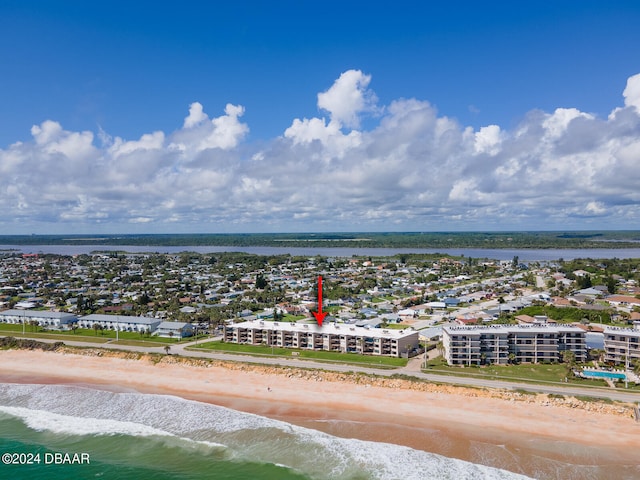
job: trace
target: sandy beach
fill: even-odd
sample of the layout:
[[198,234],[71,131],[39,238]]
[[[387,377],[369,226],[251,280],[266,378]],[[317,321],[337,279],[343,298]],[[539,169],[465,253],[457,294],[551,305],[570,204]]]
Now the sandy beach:
[[91,385],[106,389],[168,394],[215,404],[286,421],[341,436],[394,443],[474,462],[504,468],[538,478],[557,478],[565,465],[582,466],[590,472],[589,478],[605,478],[601,472],[606,468],[610,478],[623,478],[637,462],[637,450],[640,445],[640,424],[633,420],[631,407],[619,404],[611,405],[512,392],[491,391],[343,374],[186,359],[169,356],[152,357],[143,355],[99,351],[82,351],[64,350],[56,352],[9,350],[0,352],[0,380],[4,383],[49,383]]

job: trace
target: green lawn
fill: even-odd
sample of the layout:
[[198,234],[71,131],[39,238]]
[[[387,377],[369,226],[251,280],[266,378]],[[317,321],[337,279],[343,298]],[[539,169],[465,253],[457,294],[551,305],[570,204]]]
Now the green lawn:
[[409,327],[408,325],[393,323],[391,323],[381,328],[388,329],[403,330]]
[[364,364],[373,366],[394,367],[401,367],[407,365],[407,359],[353,354],[334,352],[302,350],[276,347],[265,346],[261,345],[252,345],[229,343],[218,341],[199,344],[198,348],[236,353],[245,353],[257,355],[273,355],[277,356],[292,357],[296,353],[298,358],[305,358],[324,361],[328,361],[353,364]]
[[117,332],[114,330],[98,330],[97,332],[93,329],[78,328],[75,332],[69,331],[61,332],[61,334],[71,337],[85,336],[84,337],[90,336],[109,339],[116,339],[116,337],[121,340],[147,340],[155,342],[166,343],[170,342],[175,344],[179,339],[173,339],[151,336],[142,335],[138,332],[131,332],[121,331]]
[[162,342],[142,340],[117,340],[119,341],[112,340],[109,345],[126,345],[130,346],[149,347],[159,347],[167,344],[166,342]]
[[[21,330],[17,331],[8,330],[4,329],[0,329],[0,335],[4,335],[19,338],[27,338],[36,340],[41,339],[49,339],[62,341],[69,340],[69,335],[45,332],[30,332],[28,329],[24,335]],[[106,338],[83,336],[78,336],[72,339],[74,340],[91,343],[106,343],[110,340]]]
[[328,306],[322,310],[330,314],[334,314],[340,312],[343,308],[344,307],[337,305],[333,305],[335,306]]
[[[23,326],[20,324],[8,324],[0,323],[0,332],[11,332],[12,335],[36,338],[44,338],[59,339],[63,341],[71,339],[79,341],[84,341],[98,343],[104,343],[116,338],[116,331],[112,330],[102,330],[96,331],[92,329],[79,328],[75,331],[49,331],[37,326],[25,325],[25,334],[22,336]],[[157,343],[161,344],[186,342],[195,340],[195,337],[191,337],[181,340],[177,338],[169,338],[153,336],[148,337],[136,332],[130,332],[120,331],[117,335],[118,340],[129,340],[139,342],[144,342]],[[206,338],[206,335],[199,335],[198,338]]]
[[541,383],[565,383],[565,378],[567,378],[567,383],[582,386],[592,386],[605,387],[608,385],[602,380],[590,380],[575,378],[567,374],[567,367],[563,364],[528,364],[478,367],[467,367],[451,366],[447,365],[445,360],[440,357],[428,362],[428,368],[424,371],[428,373],[438,373],[466,377],[478,377],[496,380],[504,380],[519,381]]

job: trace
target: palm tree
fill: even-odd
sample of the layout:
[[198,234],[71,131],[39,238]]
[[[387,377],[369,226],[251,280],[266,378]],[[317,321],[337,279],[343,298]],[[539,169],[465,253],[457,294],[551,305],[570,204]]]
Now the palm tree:
[[576,363],[576,358],[575,353],[569,350],[563,352],[563,362],[565,362],[567,367],[567,371],[569,374],[573,372],[573,368],[575,367]]
[[170,353],[171,348],[170,345],[165,345],[164,348],[166,354],[169,355]]

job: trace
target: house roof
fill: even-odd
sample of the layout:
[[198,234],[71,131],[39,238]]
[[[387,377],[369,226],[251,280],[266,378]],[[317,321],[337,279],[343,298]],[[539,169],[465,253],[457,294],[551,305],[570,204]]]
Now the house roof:
[[160,330],[183,330],[186,326],[192,327],[191,324],[184,322],[163,321],[158,325],[157,329]]
[[637,298],[633,296],[619,295],[612,295],[607,297],[606,296],[605,300],[616,303],[623,303],[636,304],[640,305],[640,299]]

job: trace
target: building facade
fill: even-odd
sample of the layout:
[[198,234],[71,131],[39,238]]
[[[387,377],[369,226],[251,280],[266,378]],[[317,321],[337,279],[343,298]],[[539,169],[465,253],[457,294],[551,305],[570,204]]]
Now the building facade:
[[126,331],[147,333],[154,333],[161,321],[154,318],[130,316],[111,315],[99,314],[91,314],[78,318],[78,325],[83,328],[93,328],[95,324],[105,329],[110,330]]
[[316,324],[305,324],[263,321],[257,320],[225,325],[224,330],[224,341],[232,343],[273,346],[287,348],[329,351],[398,357],[410,355],[418,349],[418,332],[411,330],[399,330],[359,327],[347,324],[325,323],[321,328]]
[[628,365],[632,360],[640,361],[640,329],[634,328],[627,328],[607,327],[604,332],[605,360],[619,364]]
[[555,362],[561,361],[564,352],[569,351],[574,353],[576,361],[581,362],[586,360],[586,353],[585,332],[577,327],[566,325],[546,325],[501,325],[479,326],[443,326],[443,339],[444,355],[449,365],[508,364],[513,358],[516,362],[523,363]]
[[193,336],[194,332],[193,325],[189,323],[184,322],[162,321],[158,326],[154,333],[154,335],[167,338],[174,338],[178,339]]
[[0,312],[0,322],[14,324],[28,324],[35,321],[41,327],[58,328],[67,329],[79,319],[75,315],[64,312],[29,310],[9,309]]

